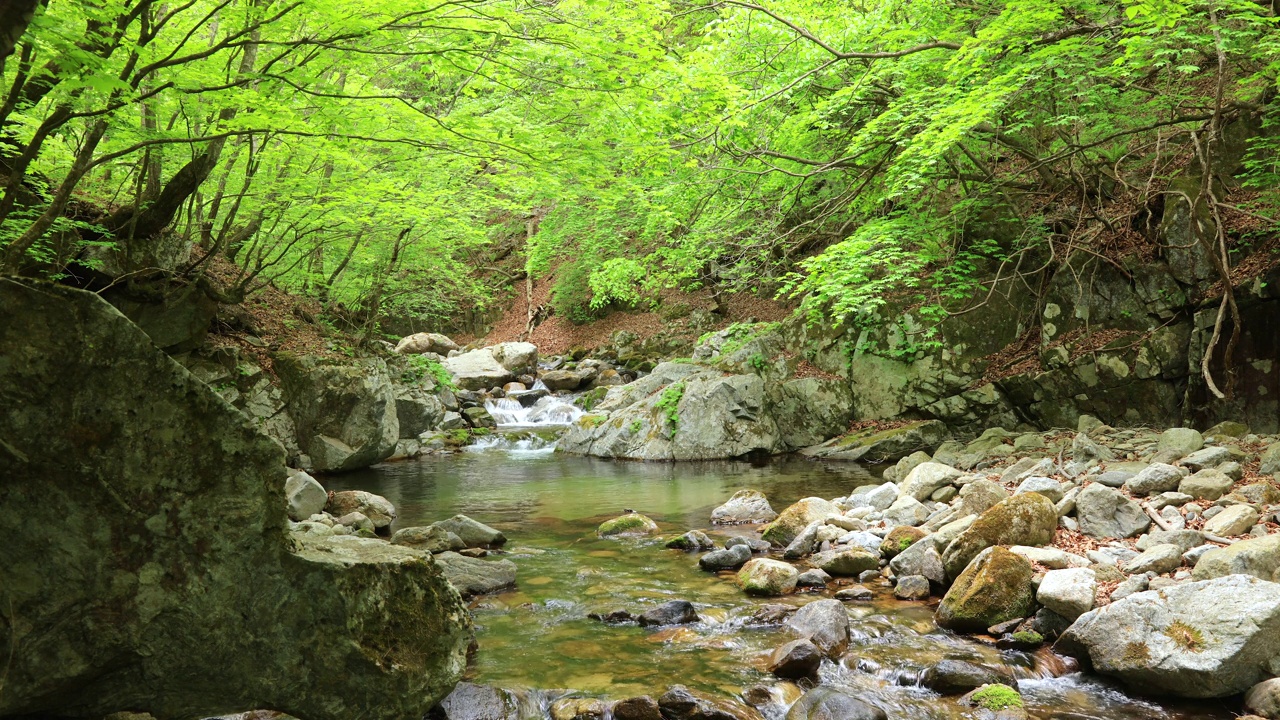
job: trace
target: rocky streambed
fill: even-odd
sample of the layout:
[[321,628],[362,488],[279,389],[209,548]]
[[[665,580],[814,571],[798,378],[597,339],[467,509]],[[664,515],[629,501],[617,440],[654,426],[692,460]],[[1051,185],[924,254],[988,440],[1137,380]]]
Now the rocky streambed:
[[1280,451],[1268,451],[1268,440],[1231,425],[1211,432],[1118,430],[1085,420],[1079,432],[989,433],[968,443],[950,442],[882,467],[816,460],[664,464],[607,462],[494,440],[487,449],[388,465],[333,479],[334,487],[377,493],[397,506],[396,526],[422,526],[460,513],[501,531],[508,541],[477,563],[511,563],[516,570],[515,586],[471,598],[479,645],[464,683],[439,709],[453,720],[534,717],[790,718],[864,717],[1227,718],[1249,710],[1273,717],[1278,642],[1274,487],[1264,471]]

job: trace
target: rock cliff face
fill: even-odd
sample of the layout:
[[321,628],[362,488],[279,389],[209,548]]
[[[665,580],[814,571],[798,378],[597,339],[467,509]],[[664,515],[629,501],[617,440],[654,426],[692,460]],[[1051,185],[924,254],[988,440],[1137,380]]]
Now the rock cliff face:
[[282,449],[204,384],[155,348],[145,334],[97,296],[46,284],[0,279],[0,446],[0,646],[4,647],[0,715],[99,717],[118,710],[146,711],[163,718],[198,718],[257,708],[275,709],[309,720],[420,718],[453,687],[462,671],[470,630],[465,608],[428,553],[355,537],[297,538],[287,533]]
[[385,361],[377,358],[366,358],[348,362],[337,362],[314,356],[295,356],[282,353],[276,357],[275,363],[289,411],[296,425],[299,448],[309,456],[311,466],[318,472],[354,470],[379,462],[392,454],[400,435],[395,394]]

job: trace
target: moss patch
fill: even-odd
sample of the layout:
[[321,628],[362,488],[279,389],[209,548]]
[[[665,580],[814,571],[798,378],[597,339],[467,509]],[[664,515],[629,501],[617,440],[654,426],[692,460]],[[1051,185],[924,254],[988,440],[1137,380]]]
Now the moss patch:
[[1039,633],[1032,631],[1020,631],[1012,634],[1012,638],[1017,642],[1032,645],[1044,644],[1044,637]]
[[1191,652],[1199,652],[1204,649],[1205,643],[1203,635],[1199,630],[1190,625],[1179,620],[1172,623],[1163,630],[1164,634],[1182,649]]
[[1023,700],[1020,694],[1014,689],[1008,686],[1000,684],[992,684],[979,689],[971,696],[972,701],[979,706],[991,711],[998,712],[1010,707],[1023,707]]

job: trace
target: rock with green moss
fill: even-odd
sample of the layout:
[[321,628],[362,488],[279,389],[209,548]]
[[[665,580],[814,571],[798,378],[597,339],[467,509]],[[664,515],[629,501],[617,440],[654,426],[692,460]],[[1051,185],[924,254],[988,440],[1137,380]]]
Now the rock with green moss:
[[746,594],[756,596],[779,596],[789,594],[795,590],[799,574],[796,568],[788,563],[766,558],[755,558],[744,564],[738,574],[738,583]]
[[1017,690],[1005,684],[993,683],[978,688],[966,695],[961,701],[967,704],[997,713],[1010,708],[1020,708],[1024,706],[1023,698]]
[[949,437],[949,432],[942,422],[934,420],[912,422],[888,429],[869,428],[838,437],[819,445],[803,449],[802,454],[830,459],[880,463],[893,462],[918,452],[931,453]]
[[1210,580],[1175,584],[1161,589],[1136,593],[1080,616],[1060,638],[1054,649],[1086,661],[1099,673],[1112,676],[1144,692],[1199,698],[1224,697],[1240,693],[1280,670],[1280,584],[1242,575],[1230,575]]
[[1031,615],[1036,607],[1032,584],[1033,568],[1026,559],[998,546],[984,549],[956,579],[938,607],[935,618],[940,626],[963,632],[981,632],[993,625]]
[[462,674],[471,633],[466,609],[430,554],[377,539],[287,532],[283,450],[204,383],[156,349],[149,338],[97,295],[48,284],[0,279],[0,388],[8,404],[0,417],[0,508],[0,587],[5,595],[0,647],[18,649],[4,659],[0,716],[100,717],[125,709],[167,718],[198,718],[268,707],[302,718],[421,717],[449,692]]
[[821,521],[831,515],[839,515],[841,511],[832,503],[819,497],[809,497],[800,500],[783,510],[774,521],[762,528],[762,539],[781,547],[789,545],[804,529],[812,523]]
[[928,532],[917,527],[905,526],[897,526],[886,535],[879,548],[881,556],[887,559],[891,559],[911,547],[914,543],[927,536]]
[[600,537],[637,536],[650,535],[659,532],[657,524],[651,519],[644,515],[632,512],[604,522],[599,525],[597,532]]
[[943,554],[943,563],[949,577],[956,578],[980,552],[992,546],[1007,545],[1040,546],[1052,542],[1058,522],[1058,515],[1055,505],[1048,499],[1037,493],[1024,493],[1004,499],[983,513],[947,547]]

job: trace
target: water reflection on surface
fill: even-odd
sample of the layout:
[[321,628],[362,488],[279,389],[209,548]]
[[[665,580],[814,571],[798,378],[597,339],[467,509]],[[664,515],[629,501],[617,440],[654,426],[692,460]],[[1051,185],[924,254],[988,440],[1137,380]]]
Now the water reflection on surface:
[[[667,538],[691,528],[704,529],[718,539],[756,531],[751,527],[711,527],[708,514],[739,488],[763,490],[777,511],[805,496],[838,497],[879,479],[862,466],[791,459],[766,463],[718,462],[676,464],[617,462],[552,454],[536,441],[523,446],[494,442],[488,449],[386,465],[325,480],[330,489],[363,489],[388,497],[399,510],[398,527],[421,525],[462,513],[500,529],[508,536],[507,556],[519,566],[518,590],[477,599],[472,603],[480,648],[467,678],[511,688],[571,690],[615,699],[640,694],[656,695],[675,683],[735,697],[751,684],[773,681],[762,668],[768,652],[786,639],[780,630],[746,622],[756,608],[770,601],[799,605],[822,595],[806,594],[771,600],[747,598],[734,584],[732,573],[712,574],[698,570],[697,555],[665,549],[660,538],[604,540],[595,537],[596,525],[631,508],[656,520]],[[850,606],[854,640],[844,661],[824,667],[822,682],[845,687],[885,708],[891,718],[978,718],[977,713],[918,686],[920,673],[943,657],[1011,668],[1033,715],[1044,720],[1143,720],[1168,717],[1202,720],[1226,720],[1239,702],[1161,705],[1133,697],[1100,680],[1063,672],[1051,655],[1003,651],[935,628],[932,605],[895,601],[887,583],[879,583],[874,602]],[[656,629],[604,624],[587,618],[587,614],[625,608],[635,612],[677,597],[694,603],[703,620],[693,625]]]

